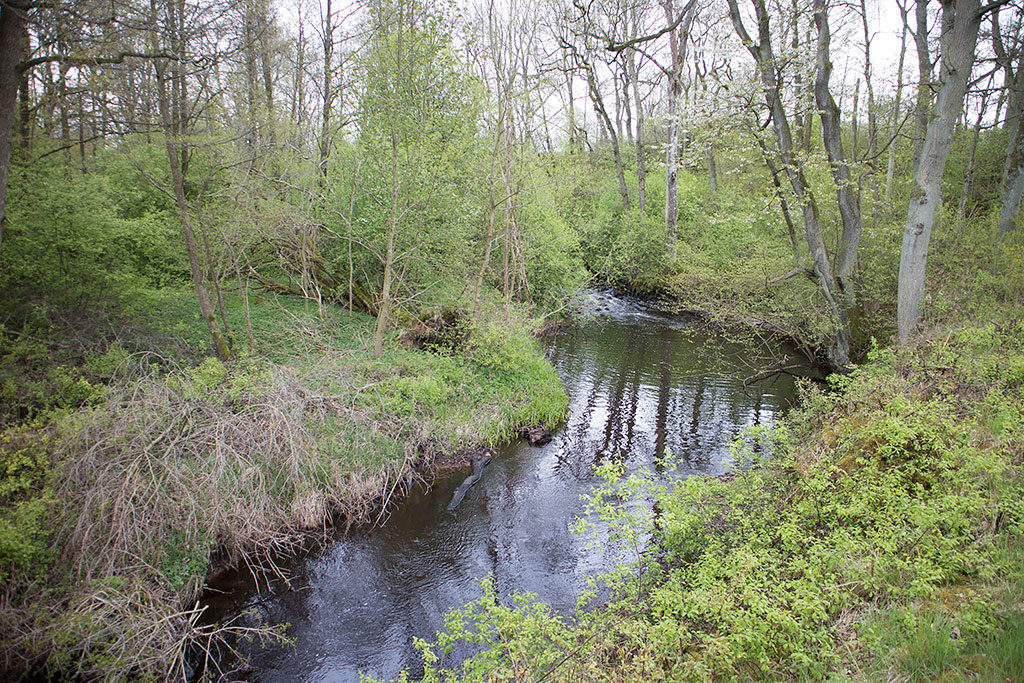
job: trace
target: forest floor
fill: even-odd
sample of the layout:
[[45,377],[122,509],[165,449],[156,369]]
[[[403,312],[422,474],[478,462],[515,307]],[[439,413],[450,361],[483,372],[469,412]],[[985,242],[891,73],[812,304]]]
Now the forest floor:
[[[250,301],[254,350],[249,350],[242,301],[230,295],[224,302],[237,356],[227,364],[206,355],[208,337],[189,290],[138,291],[126,309],[42,317],[15,336],[4,337],[0,373],[6,425],[0,433],[0,580],[0,671],[92,678],[113,675],[172,677],[184,674],[186,651],[226,635],[199,624],[195,600],[210,569],[246,562],[258,571],[273,571],[273,561],[313,534],[327,534],[332,526],[366,523],[418,477],[430,475],[433,458],[444,453],[449,464],[462,446],[508,441],[519,427],[534,424],[555,425],[564,415],[567,397],[526,321],[490,322],[439,337],[390,344],[380,359],[372,355],[374,318],[288,297],[255,297]],[[248,635],[280,637],[270,631]]]

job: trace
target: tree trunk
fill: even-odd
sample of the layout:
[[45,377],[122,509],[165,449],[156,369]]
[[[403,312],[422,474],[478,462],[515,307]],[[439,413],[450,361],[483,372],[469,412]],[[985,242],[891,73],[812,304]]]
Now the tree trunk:
[[0,250],[2,250],[3,229],[6,222],[6,199],[13,142],[14,115],[19,83],[18,64],[22,54],[26,15],[24,9],[12,1],[0,6]]
[[966,207],[973,174],[976,161],[976,155],[985,112],[988,99],[988,92],[982,94],[978,115],[973,132],[969,157],[964,176],[964,180],[962,186],[960,200],[958,204],[957,215],[959,220],[962,222],[966,215]]
[[974,56],[981,19],[980,0],[944,0],[943,6],[940,90],[933,117],[928,125],[914,171],[916,190],[910,200],[901,251],[898,286],[897,324],[900,343],[906,343],[920,320],[925,288],[925,278],[929,241],[941,204],[941,182],[956,123],[962,113],[967,86],[974,61]]
[[256,161],[256,151],[259,134],[257,94],[257,59],[256,54],[257,42],[256,11],[255,4],[256,0],[247,0],[244,9],[244,51],[246,98],[246,104],[245,137],[250,156],[249,164],[250,168],[254,168]]
[[636,132],[635,141],[638,190],[638,204],[642,213],[646,208],[646,168],[643,135],[645,123],[642,100],[640,93],[639,74],[635,59],[635,51],[630,50],[626,58],[629,79],[632,83],[632,88],[635,106],[636,118]]
[[384,334],[388,326],[392,305],[392,299],[391,292],[394,266],[395,246],[398,228],[399,214],[399,208],[398,204],[400,184],[398,165],[398,145],[397,132],[391,131],[391,204],[389,216],[387,242],[384,265],[382,289],[374,338],[374,355],[379,358],[382,354]]
[[851,122],[851,158],[856,159],[858,155],[859,141],[859,105],[860,79],[856,80],[852,105]]
[[334,30],[331,0],[325,0],[325,8],[323,34],[323,94],[318,166],[322,183],[327,175],[327,164],[330,151],[330,134],[331,112],[333,104],[332,76],[333,72]]
[[302,124],[302,114],[304,95],[303,88],[305,63],[304,65],[305,47],[303,14],[301,2],[298,6],[298,31],[296,43],[296,64],[292,92],[292,98],[290,114],[290,118],[296,129],[300,131]]
[[927,16],[927,0],[916,0],[916,29],[913,33],[918,59],[918,72],[919,76],[915,112],[916,127],[915,132],[915,159],[919,158],[928,123],[928,112],[931,100],[931,80],[933,69],[928,43]]
[[761,152],[764,161],[770,172],[777,199],[779,200],[784,219],[786,223],[795,262],[799,263],[800,253],[795,226],[786,196],[780,178],[780,172],[767,146],[760,136],[755,125],[751,130]]
[[491,174],[489,180],[487,213],[488,217],[483,256],[474,287],[472,323],[475,327],[479,315],[480,303],[480,297],[484,279],[489,264],[494,236],[496,205],[493,183],[494,182],[493,173],[494,169],[492,163]]
[[[31,69],[24,69],[19,74],[18,107],[19,111],[18,134],[20,150],[27,155],[31,148],[32,128],[32,114],[30,86]],[[27,60],[31,55],[31,42],[27,24],[23,22],[22,43],[23,41],[22,56]]]
[[1022,194],[1024,190],[1024,126],[1021,121],[1024,117],[1024,47],[1020,51],[1018,63],[1007,98],[1007,106],[1006,125],[1010,132],[1003,175],[1003,190],[1000,217],[998,227],[998,234],[1001,238],[1014,229],[1016,216],[1020,209]]
[[[871,43],[871,33],[868,26],[867,11],[865,0],[860,0],[862,27],[864,38],[864,60],[863,71],[865,82],[868,132],[867,130],[867,146],[865,154],[865,158],[873,160],[877,146],[877,127],[874,92],[872,80]],[[857,157],[853,154],[852,158],[855,162]]]
[[504,193],[504,251],[503,255],[504,277],[504,288],[506,316],[511,315],[511,308],[517,275],[517,260],[515,240],[515,193],[512,180],[513,166],[511,134],[506,126],[501,127],[503,154],[503,163],[501,171]]
[[[666,151],[666,189],[665,212],[667,250],[670,256],[674,254],[678,231],[678,162],[680,142],[679,137],[680,114],[679,109],[682,90],[681,76],[687,48],[694,10],[692,4],[686,8],[686,15],[675,30],[669,32],[670,53],[672,64],[669,71],[668,118],[668,143]],[[663,0],[662,4],[668,23],[672,24],[676,19],[673,0]]]
[[[905,7],[902,3],[899,7],[902,19],[901,43],[897,69],[897,78],[895,98],[889,128],[889,135],[895,135],[896,127],[900,119],[900,114],[903,85],[903,73],[906,51],[906,41],[908,13]],[[895,173],[895,161],[897,146],[897,140],[893,139],[889,146],[884,197],[887,205],[892,201],[892,190]]]
[[266,111],[267,139],[271,146],[276,146],[276,138],[274,108],[273,78],[271,62],[271,46],[269,42],[272,35],[270,21],[267,15],[267,6],[265,2],[261,7],[259,18],[260,29],[260,56]]
[[[804,96],[804,77],[803,70],[798,65],[794,70],[793,81],[794,137],[799,145],[805,138],[805,131],[803,114]],[[799,0],[791,0],[790,16],[792,33],[790,45],[791,51],[794,56],[799,54],[800,44],[799,35],[801,10],[799,6]]]
[[714,147],[712,143],[708,143],[705,148],[705,154],[709,183],[709,188],[713,196],[718,193],[718,174],[716,161],[714,153]]
[[588,88],[595,108],[603,123],[611,143],[615,163],[619,189],[624,211],[628,213],[630,208],[630,203],[628,191],[625,179],[618,136],[613,123],[607,112],[591,65],[586,65],[586,69]]
[[615,70],[615,66],[611,64],[612,74],[611,82],[614,96],[615,117],[616,135],[621,140],[625,138],[630,139],[631,135],[627,124],[626,129],[626,134],[624,135],[623,115],[626,114],[626,119],[628,123],[628,91],[624,86],[620,93],[619,77]]
[[166,65],[159,60],[155,63],[158,83],[158,106],[164,131],[167,155],[170,168],[174,195],[178,209],[193,282],[196,292],[201,313],[213,338],[218,357],[222,360],[230,359],[231,352],[228,342],[220,330],[205,286],[189,215],[189,208],[184,189],[184,181],[179,153],[176,147],[173,124],[166,77]]
[[834,278],[822,234],[818,209],[811,189],[804,175],[801,163],[794,153],[793,138],[781,95],[776,62],[772,48],[769,15],[763,0],[753,0],[758,29],[759,42],[755,43],[744,27],[737,0],[728,0],[731,20],[737,33],[757,64],[765,96],[778,142],[783,169],[802,208],[805,238],[810,251],[821,293],[836,325],[836,338],[829,352],[832,363],[841,368],[849,365],[850,337],[849,322],[846,311],[838,296],[838,287]]
[[840,112],[829,90],[829,81],[832,70],[830,58],[830,31],[825,0],[814,0],[814,19],[818,32],[818,38],[816,54],[817,66],[814,84],[815,98],[822,126],[822,137],[837,191],[838,204],[843,227],[835,275],[837,284],[845,299],[848,307],[855,303],[855,290],[853,280],[861,238],[862,226],[856,187],[852,180],[849,165],[842,149]]

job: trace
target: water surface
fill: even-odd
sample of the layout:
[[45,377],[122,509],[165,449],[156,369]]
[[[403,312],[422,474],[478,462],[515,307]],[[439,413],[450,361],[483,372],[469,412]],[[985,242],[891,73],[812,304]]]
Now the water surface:
[[605,459],[618,459],[630,469],[652,465],[665,451],[678,456],[682,475],[718,475],[730,468],[728,441],[747,425],[769,424],[795,400],[794,378],[785,374],[750,382],[785,357],[809,376],[815,371],[782,344],[759,349],[727,340],[693,317],[666,315],[648,310],[642,302],[603,291],[589,294],[582,325],[547,342],[548,355],[566,387],[571,401],[565,423],[550,443],[537,449],[521,442],[502,449],[454,513],[445,509],[463,474],[440,480],[431,491],[414,490],[381,527],[339,538],[324,551],[294,560],[288,566],[291,587],[258,594],[243,577],[229,593],[209,599],[211,610],[219,615],[243,614],[242,623],[288,623],[295,647],[247,648],[251,669],[231,678],[258,681],[358,681],[360,672],[388,680],[405,667],[419,667],[413,637],[432,639],[448,611],[482,595],[478,578],[492,575],[499,596],[526,590],[560,610],[571,610],[589,575],[606,568],[612,560],[569,531],[583,507],[580,498],[597,484],[592,468]]

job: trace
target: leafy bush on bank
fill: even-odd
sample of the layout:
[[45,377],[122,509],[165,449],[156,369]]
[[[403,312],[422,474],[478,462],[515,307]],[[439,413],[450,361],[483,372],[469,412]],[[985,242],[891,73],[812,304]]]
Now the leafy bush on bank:
[[[807,385],[804,405],[777,428],[750,433],[733,447],[741,472],[733,479],[691,478],[671,485],[636,474],[610,481],[591,498],[591,511],[614,526],[620,539],[653,538],[630,572],[607,577],[615,596],[605,604],[560,616],[525,595],[505,599],[489,594],[451,615],[436,644],[421,644],[427,665],[423,680],[648,680],[771,679],[932,680],[936,678],[1018,680],[1024,673],[1024,560],[1024,324],[1013,315],[1007,322],[952,330],[908,350],[874,350],[866,363],[849,376],[834,378],[829,392]],[[460,668],[443,667],[443,654],[461,640],[483,648]]]

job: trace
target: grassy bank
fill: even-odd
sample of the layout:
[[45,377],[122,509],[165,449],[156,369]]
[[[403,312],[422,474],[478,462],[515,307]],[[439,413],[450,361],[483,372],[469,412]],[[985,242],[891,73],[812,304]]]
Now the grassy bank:
[[[74,348],[41,341],[61,338],[52,319],[4,338],[3,391],[22,407],[7,414],[0,440],[0,573],[5,587],[0,598],[0,669],[15,677],[25,672],[93,679],[164,678],[182,675],[186,650],[220,636],[198,625],[194,601],[212,564],[245,563],[271,570],[274,556],[334,524],[369,522],[420,473],[428,472],[432,457],[467,444],[506,440],[520,424],[556,424],[565,410],[566,396],[525,322],[479,325],[457,349],[414,350],[395,342],[380,359],[372,355],[373,318],[286,297],[270,297],[251,301],[255,349],[229,364],[204,356],[208,337],[187,290],[138,291],[119,319],[93,314],[102,324],[72,326],[84,337]],[[237,350],[247,346],[242,302],[229,296],[225,303]]]
[[[833,680],[1022,680],[1024,674],[1024,321],[1017,307],[990,316],[990,323],[935,326],[912,347],[896,351],[876,348],[853,374],[834,379],[830,392],[806,386],[803,407],[776,428],[750,434],[734,448],[751,467],[732,479],[694,478],[664,486],[642,473],[606,472],[607,484],[591,498],[591,514],[609,523],[623,542],[651,533],[654,541],[636,562],[607,578],[615,590],[612,600],[563,618],[525,595],[508,601],[492,592],[451,615],[437,642],[424,648],[428,665],[424,680],[722,680],[823,678]],[[439,655],[458,640],[479,644],[481,652],[454,671],[439,666]],[[652,497],[660,514],[650,514]]]

